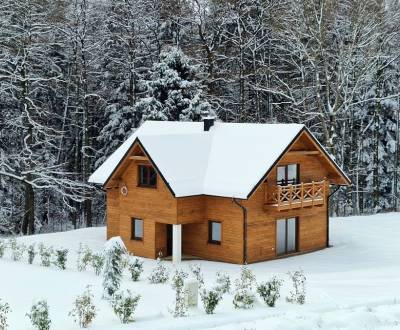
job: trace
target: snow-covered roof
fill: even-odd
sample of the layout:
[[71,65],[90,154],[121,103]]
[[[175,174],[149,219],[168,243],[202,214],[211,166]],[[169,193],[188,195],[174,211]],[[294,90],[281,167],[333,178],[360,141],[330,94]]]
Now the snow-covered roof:
[[270,169],[305,126],[298,124],[264,124],[226,123],[216,122],[209,131],[204,131],[202,122],[181,122],[147,121],[118,148],[89,178],[89,182],[101,184],[105,184],[135,141],[139,141],[175,195],[175,197],[180,197],[196,195],[212,195],[226,197],[247,198],[257,184]]

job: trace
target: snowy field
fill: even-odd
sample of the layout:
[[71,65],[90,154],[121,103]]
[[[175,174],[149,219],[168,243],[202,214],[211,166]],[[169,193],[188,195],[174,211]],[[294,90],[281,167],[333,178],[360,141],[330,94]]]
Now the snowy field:
[[[76,271],[76,251],[81,241],[94,250],[100,251],[104,246],[105,228],[97,228],[19,238],[20,242],[28,243],[36,242],[70,249],[68,269],[63,271],[54,267],[48,268],[40,267],[38,255],[34,265],[27,265],[26,255],[22,261],[16,262],[11,260],[8,252],[0,262],[0,299],[9,303],[12,310],[9,316],[10,329],[20,330],[31,329],[29,319],[24,315],[29,311],[33,300],[45,298],[49,303],[53,329],[60,330],[80,329],[68,315],[75,297],[83,292],[87,284],[92,285],[98,311],[98,315],[90,328],[98,330],[135,329],[308,329],[400,329],[400,214],[393,213],[382,215],[331,219],[331,248],[305,255],[255,264],[249,266],[255,273],[258,281],[268,280],[272,275],[277,275],[285,280],[282,291],[282,296],[275,308],[267,307],[259,301],[251,310],[234,310],[231,295],[225,295],[214,315],[205,315],[200,302],[199,309],[189,309],[189,317],[174,319],[167,311],[174,297],[170,284],[148,284],[146,278],[156,262],[145,259],[143,276],[139,282],[132,282],[126,273],[122,286],[142,295],[135,316],[135,324],[121,325],[109,306],[102,298],[102,279],[89,270],[82,272]],[[302,306],[289,304],[284,299],[290,288],[287,271],[303,269],[307,278],[307,293],[306,304]],[[198,263],[202,266],[207,286],[213,285],[216,271],[223,270],[229,273],[233,279],[239,275],[239,266],[235,265],[205,261],[197,262],[182,262],[181,267],[189,272],[189,263]]]

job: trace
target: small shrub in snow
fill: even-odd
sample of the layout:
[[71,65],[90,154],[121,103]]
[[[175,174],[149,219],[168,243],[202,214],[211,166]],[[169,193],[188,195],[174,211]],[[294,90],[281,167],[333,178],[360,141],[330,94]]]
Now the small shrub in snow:
[[209,290],[203,289],[200,293],[201,300],[203,304],[203,306],[207,314],[213,314],[218,304],[222,299],[222,294],[220,290],[214,289]]
[[155,268],[152,271],[148,279],[150,283],[154,284],[167,282],[169,277],[169,271],[159,256],[157,259],[157,264]]
[[260,283],[257,287],[257,291],[263,300],[268,306],[273,307],[274,307],[277,300],[279,299],[280,295],[280,288],[282,284],[282,281],[276,277],[272,277],[269,281]]
[[126,293],[119,291],[115,293],[110,302],[114,312],[118,317],[122,323],[134,322],[133,315],[140,299],[140,295],[134,295],[127,289]]
[[192,264],[191,266],[190,264],[190,269],[193,275],[196,279],[199,285],[199,287],[203,287],[204,285],[204,280],[203,275],[201,270],[201,266],[198,264]]
[[105,261],[104,256],[102,253],[96,253],[92,255],[91,261],[91,265],[94,271],[97,276],[101,274],[104,264]]
[[69,250],[67,249],[56,249],[55,252],[56,260],[55,258],[54,264],[60,269],[65,270],[66,268],[67,257]]
[[123,268],[123,260],[124,256],[127,252],[125,246],[120,237],[112,237],[106,244],[104,252],[105,260],[104,270],[103,275],[103,279],[104,297],[107,298],[112,297],[115,292],[119,289],[122,276]]
[[53,248],[44,246],[45,245],[41,243],[39,246],[39,255],[41,259],[41,265],[45,267],[49,267],[51,264],[51,260],[53,253]]
[[0,240],[0,257],[1,259],[4,255],[6,248],[6,243],[2,240]]
[[242,266],[241,271],[240,278],[235,281],[235,289],[233,303],[235,308],[239,308],[246,309],[252,307],[255,300],[254,290],[255,280],[255,276],[246,266]]
[[96,308],[93,301],[93,294],[91,293],[90,286],[87,286],[86,289],[82,295],[79,295],[73,303],[74,307],[69,315],[73,317],[75,322],[78,323],[81,328],[87,328],[92,322],[96,315]]
[[0,299],[0,330],[5,330],[8,328],[7,317],[8,313],[10,312],[10,308],[8,303],[2,303]]
[[17,261],[18,261],[21,259],[26,248],[25,245],[21,244],[18,244],[15,238],[13,238],[9,240],[10,250],[11,248],[11,256],[12,260]]
[[217,272],[216,275],[216,280],[217,284],[216,289],[218,291],[222,294],[229,293],[231,289],[231,282],[230,278],[228,274],[224,272]]
[[175,317],[183,317],[187,315],[187,310],[188,308],[186,303],[185,300],[184,279],[187,278],[188,274],[180,270],[176,270],[175,273],[172,278],[172,287],[175,291],[175,299],[173,309],[170,309],[171,314]]
[[305,286],[306,282],[306,278],[303,271],[301,270],[300,270],[292,272],[288,272],[288,274],[293,283],[293,287],[289,294],[289,296],[285,299],[289,302],[293,303],[304,304],[305,302],[306,294],[306,290]]
[[77,267],[78,271],[84,271],[88,268],[87,267],[91,262],[93,253],[92,253],[91,249],[87,246],[85,245],[84,247],[81,242],[79,245],[79,248],[77,254]]
[[32,244],[30,245],[29,245],[27,250],[28,258],[28,263],[31,264],[32,264],[36,255],[36,251],[35,246],[36,245]]
[[46,300],[42,300],[32,305],[31,310],[32,311],[26,315],[30,318],[32,324],[36,329],[41,330],[48,330],[50,329],[51,321],[49,317],[49,308]]
[[142,261],[138,258],[134,258],[134,259],[129,261],[128,265],[128,269],[131,275],[132,280],[134,281],[138,281],[143,271],[143,261]]

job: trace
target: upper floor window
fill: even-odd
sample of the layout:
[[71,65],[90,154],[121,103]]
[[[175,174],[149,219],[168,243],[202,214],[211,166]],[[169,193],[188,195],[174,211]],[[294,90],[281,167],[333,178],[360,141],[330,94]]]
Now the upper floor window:
[[209,221],[209,240],[208,238],[209,243],[216,244],[221,244],[222,234],[222,223],[217,221]]
[[277,184],[282,185],[294,184],[298,184],[300,181],[300,174],[299,172],[300,168],[299,164],[290,164],[286,165],[282,165],[277,167]]
[[157,174],[153,167],[148,165],[139,165],[138,168],[139,177],[138,182],[139,180],[139,186],[148,187],[156,187],[157,183]]

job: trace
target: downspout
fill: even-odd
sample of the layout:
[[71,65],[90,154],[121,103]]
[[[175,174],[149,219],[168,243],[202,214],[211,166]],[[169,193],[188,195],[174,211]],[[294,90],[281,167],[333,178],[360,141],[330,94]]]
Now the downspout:
[[243,264],[247,264],[247,208],[238,202],[236,198],[232,198],[232,201],[242,209],[243,215]]
[[335,190],[331,193],[328,195],[327,202],[326,216],[327,218],[327,238],[326,247],[330,247],[329,241],[330,241],[329,231],[330,231],[329,211],[330,199],[330,197],[336,193],[341,187],[342,186],[337,186]]

